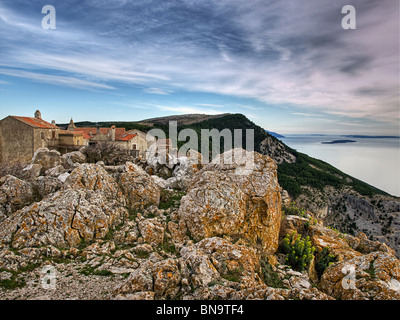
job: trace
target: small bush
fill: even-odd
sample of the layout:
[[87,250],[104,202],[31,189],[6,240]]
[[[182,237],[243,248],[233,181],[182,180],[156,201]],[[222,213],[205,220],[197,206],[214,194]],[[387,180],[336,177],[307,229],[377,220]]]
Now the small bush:
[[115,165],[126,162],[132,160],[127,151],[119,147],[116,143],[108,142],[99,142],[95,144],[85,147],[84,152],[87,158],[87,163],[96,163],[103,160],[106,165]]
[[285,215],[294,215],[302,217],[307,217],[306,210],[303,208],[298,208],[295,203],[296,202],[292,202],[288,207],[284,206],[282,207],[282,211],[283,211]]
[[282,242],[282,251],[287,254],[286,263],[293,269],[298,271],[302,271],[306,269],[310,264],[313,258],[313,254],[315,250],[310,241],[308,235],[304,240],[300,235],[295,232],[286,235]]

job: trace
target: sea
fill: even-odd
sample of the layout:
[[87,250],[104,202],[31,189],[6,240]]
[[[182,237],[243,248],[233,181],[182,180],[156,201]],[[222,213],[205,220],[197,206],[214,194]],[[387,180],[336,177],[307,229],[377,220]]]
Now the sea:
[[[400,137],[373,137],[321,135],[293,135],[295,134],[277,138],[287,145],[299,152],[304,153],[314,158],[322,160],[332,165],[345,173],[395,196],[400,196]],[[338,141],[336,140],[350,140],[355,142],[325,144],[327,142]]]

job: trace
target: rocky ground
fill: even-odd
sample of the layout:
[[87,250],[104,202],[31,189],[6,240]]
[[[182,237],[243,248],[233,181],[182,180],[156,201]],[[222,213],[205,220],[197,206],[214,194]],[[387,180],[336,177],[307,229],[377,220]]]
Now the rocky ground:
[[[221,164],[216,160],[204,167],[198,165],[199,154],[193,153],[165,164],[155,157],[149,161],[126,162],[118,166],[107,166],[102,163],[88,164],[83,152],[75,152],[61,156],[58,152],[40,149],[20,178],[9,175],[0,178],[0,299],[141,299],[266,299],[271,300],[400,299],[400,262],[395,255],[395,251],[384,243],[369,240],[363,232],[354,237],[323,226],[323,221],[311,212],[302,215],[283,215],[281,211],[281,195],[285,194],[278,184],[275,163],[267,156],[243,151],[244,160],[255,159],[250,168],[247,161],[231,164]],[[301,271],[287,260],[290,255],[284,249],[285,238],[290,234],[308,241],[310,250],[304,248],[305,242],[298,246],[310,260]]]

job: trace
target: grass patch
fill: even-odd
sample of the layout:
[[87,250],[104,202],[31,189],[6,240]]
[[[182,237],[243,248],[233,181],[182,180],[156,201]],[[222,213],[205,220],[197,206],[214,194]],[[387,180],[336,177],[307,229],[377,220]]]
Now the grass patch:
[[11,279],[4,279],[0,281],[0,287],[1,287],[7,290],[11,290],[24,287],[26,284],[25,280],[20,278],[19,275],[26,272],[30,272],[40,266],[39,262],[34,264],[30,264],[24,267],[22,267],[17,271],[5,269],[0,269],[0,272],[8,272],[12,274]]
[[174,192],[170,192],[163,190],[161,194],[160,202],[159,207],[161,209],[166,210],[170,208],[177,209],[179,208],[181,199],[185,194],[186,193],[181,191],[175,190],[172,191]]
[[111,276],[115,275],[110,271],[108,270],[96,270],[96,268],[86,266],[80,270],[80,273],[86,276],[92,275],[105,276]]

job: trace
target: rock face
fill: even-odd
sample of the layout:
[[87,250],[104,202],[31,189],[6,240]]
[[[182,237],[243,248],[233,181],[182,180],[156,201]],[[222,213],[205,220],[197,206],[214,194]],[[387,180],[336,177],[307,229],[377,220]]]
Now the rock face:
[[254,152],[250,153],[243,150],[241,162],[226,164],[221,160],[232,157],[236,150],[232,150],[225,153],[204,168],[195,175],[186,196],[182,198],[181,205],[178,213],[185,222],[194,239],[199,240],[205,238],[227,234],[239,236],[254,244],[259,243],[263,249],[270,253],[275,252],[277,247],[281,214],[280,205],[280,196],[275,163],[268,157]]

